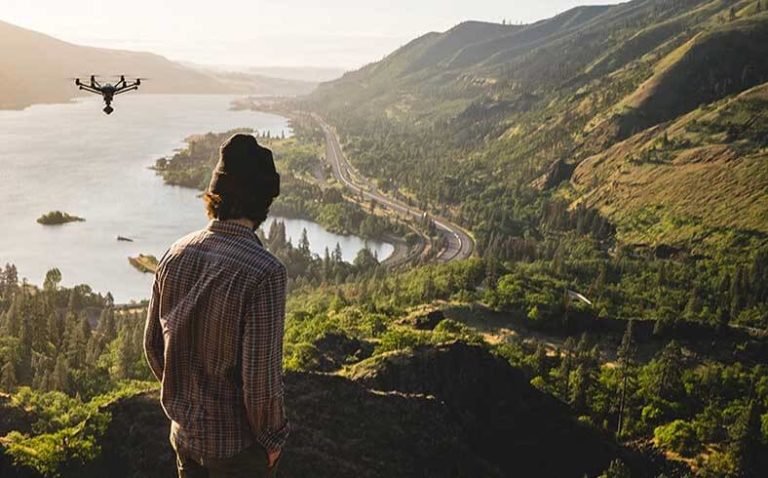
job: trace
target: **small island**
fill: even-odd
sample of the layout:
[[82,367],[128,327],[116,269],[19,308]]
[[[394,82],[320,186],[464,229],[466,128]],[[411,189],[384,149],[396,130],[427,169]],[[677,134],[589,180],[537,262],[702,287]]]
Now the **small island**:
[[72,222],[82,222],[86,219],[77,216],[71,215],[67,213],[56,210],[58,211],[52,211],[39,217],[37,220],[38,223],[44,225],[60,225]]
[[129,257],[129,261],[131,265],[141,272],[146,273],[155,273],[157,269],[158,265],[158,261],[156,257],[152,255],[139,254],[137,257]]

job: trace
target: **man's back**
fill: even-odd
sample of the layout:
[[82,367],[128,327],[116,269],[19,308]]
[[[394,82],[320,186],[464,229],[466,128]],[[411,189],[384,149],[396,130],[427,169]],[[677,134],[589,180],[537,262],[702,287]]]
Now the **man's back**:
[[248,227],[236,223],[214,220],[207,228],[184,237],[172,246],[158,265],[148,318],[145,344],[150,365],[162,384],[161,400],[166,413],[172,421],[171,436],[177,449],[192,456],[220,458],[231,457],[256,441],[268,451],[281,448],[287,433],[283,405],[282,354],[286,277],[284,266],[262,247],[257,237]]

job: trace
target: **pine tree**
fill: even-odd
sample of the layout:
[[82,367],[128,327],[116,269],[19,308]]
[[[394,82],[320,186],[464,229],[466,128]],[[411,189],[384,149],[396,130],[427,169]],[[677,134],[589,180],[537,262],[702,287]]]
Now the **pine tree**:
[[82,307],[82,300],[81,296],[77,287],[71,289],[68,301],[67,309],[67,313],[69,314],[78,312]]
[[620,459],[616,459],[611,462],[608,469],[597,478],[631,478],[632,476],[631,471],[627,465],[622,461]]
[[33,340],[32,333],[29,328],[29,324],[27,320],[22,320],[20,328],[19,337],[20,346],[19,349],[19,359],[17,371],[17,375],[19,383],[29,383],[33,376],[33,369],[32,365],[33,355],[32,342]]
[[[90,366],[96,363],[105,349],[116,337],[116,325],[114,315],[114,309],[112,305],[108,305],[102,311],[95,332],[91,333],[88,337],[87,349],[85,359],[86,366]],[[108,300],[106,303],[111,304]]]
[[0,388],[6,391],[10,392],[16,387],[18,383],[14,364],[10,361],[7,361],[0,371]]
[[3,273],[3,288],[2,293],[3,297],[8,298],[14,296],[18,290],[19,286],[18,273],[16,266],[11,264],[6,263]]
[[285,227],[285,223],[282,221],[273,221],[270,227],[268,234],[268,240],[270,247],[274,250],[281,250],[285,248],[287,244],[287,239]]
[[16,294],[14,296],[9,309],[5,314],[3,324],[5,329],[0,331],[5,335],[13,337],[18,337],[20,332],[22,319],[22,313],[24,297],[24,294]]
[[561,360],[559,370],[559,375],[562,381],[561,392],[563,398],[566,402],[570,400],[570,378],[574,363],[573,354],[575,346],[575,342],[572,337],[568,337],[564,343],[563,350],[564,354]]
[[68,323],[69,329],[67,336],[66,355],[69,362],[69,366],[76,369],[84,368],[86,361],[86,355],[88,343],[91,336],[91,330],[90,325],[86,317],[77,318],[75,315]]
[[331,281],[330,280],[333,268],[331,261],[330,252],[327,245],[324,250],[324,254],[322,264],[322,275],[323,281],[327,282]]
[[751,267],[749,278],[751,292],[750,297],[753,303],[753,305],[757,303],[768,301],[768,249],[762,249],[756,254]]
[[682,397],[685,393],[682,376],[683,365],[683,358],[680,346],[674,341],[670,341],[653,364],[655,371],[651,385],[651,392],[659,397],[669,401],[675,401]]
[[47,335],[48,339],[52,344],[56,350],[60,350],[62,346],[63,334],[62,322],[59,317],[55,312],[51,312],[48,316],[46,326]]
[[298,247],[299,251],[305,256],[309,256],[310,252],[310,244],[306,228],[305,227],[302,231]]
[[605,265],[603,263],[600,268],[599,272],[592,285],[591,292],[595,297],[599,299],[603,297],[603,295],[607,281],[607,270]]
[[626,405],[630,390],[633,386],[635,366],[636,347],[634,342],[633,333],[633,321],[629,320],[623,337],[617,353],[620,377],[619,403],[618,412],[617,429],[616,433],[617,437],[621,437],[623,430]]
[[51,389],[61,391],[66,393],[70,390],[69,365],[65,357],[60,354],[56,361],[54,369],[50,379],[52,381],[49,385]]
[[752,478],[765,477],[768,472],[765,455],[766,451],[762,442],[761,417],[758,404],[753,399],[736,425],[736,436],[731,448],[731,452],[735,460],[737,472],[736,476],[744,478]]
[[534,354],[534,362],[533,366],[535,375],[537,376],[546,377],[548,373],[547,353],[545,345],[541,342],[538,342],[536,350]]
[[579,352],[577,347],[577,367],[574,375],[573,386],[571,397],[571,403],[575,410],[584,413],[588,412],[591,400],[599,372],[599,349],[595,345],[591,350],[584,352]]
[[133,372],[134,356],[130,341],[129,335],[126,331],[122,331],[119,338],[117,351],[116,374],[118,379],[129,379],[133,378]]
[[332,254],[332,258],[333,262],[338,263],[336,264],[343,262],[342,250],[340,244],[337,242],[333,252]]
[[687,316],[694,318],[700,314],[703,306],[703,301],[701,297],[701,292],[699,287],[693,287],[690,291],[689,298],[686,307],[685,312]]

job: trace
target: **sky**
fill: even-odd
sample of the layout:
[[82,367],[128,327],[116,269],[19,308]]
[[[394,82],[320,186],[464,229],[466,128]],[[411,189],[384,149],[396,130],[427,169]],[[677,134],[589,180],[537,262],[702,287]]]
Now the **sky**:
[[0,20],[41,32],[74,43],[94,46],[155,52],[174,60],[209,65],[232,66],[311,66],[353,69],[377,60],[416,37],[431,31],[444,31],[465,20],[530,22],[549,17],[578,5],[618,3],[614,1],[593,0],[380,0],[373,2],[362,0],[131,0],[107,1],[85,0],[0,0]]

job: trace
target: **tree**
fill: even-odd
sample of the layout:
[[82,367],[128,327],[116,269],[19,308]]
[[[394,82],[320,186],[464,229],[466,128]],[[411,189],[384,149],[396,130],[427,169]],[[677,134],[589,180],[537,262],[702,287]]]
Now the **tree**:
[[67,313],[78,312],[82,307],[82,298],[79,290],[77,287],[73,287],[70,291],[67,308]]
[[[582,413],[588,413],[589,407],[596,385],[600,367],[599,356],[599,349],[595,345],[591,350],[578,352],[582,342],[577,348],[577,366],[573,382],[573,389],[571,395],[571,403],[575,410]],[[582,341],[587,340],[583,337]]]
[[54,268],[47,271],[44,282],[43,286],[44,290],[49,291],[55,291],[62,279],[62,274],[58,268]]
[[533,360],[533,364],[534,374],[537,376],[545,377],[548,373],[547,353],[545,345],[541,342],[538,342],[536,350],[534,354]]
[[284,249],[287,244],[287,240],[285,227],[285,223],[281,221],[273,221],[270,227],[267,238],[270,246],[275,250],[280,250]]
[[630,388],[634,388],[634,379],[636,348],[633,337],[633,320],[629,320],[621,343],[617,351],[618,364],[620,377],[620,384],[617,428],[616,433],[617,437],[621,437],[623,431],[626,403]]
[[66,333],[67,337],[66,354],[69,361],[69,365],[74,368],[79,369],[85,367],[87,349],[88,343],[91,336],[91,330],[89,322],[85,316],[79,318],[76,316],[70,316],[68,319],[68,329]]
[[654,396],[670,401],[677,401],[685,395],[685,391],[683,383],[682,372],[684,368],[682,353],[680,346],[673,340],[668,343],[657,358],[650,365],[650,375],[649,392]]
[[689,299],[686,306],[685,312],[687,316],[691,318],[695,318],[701,313],[703,305],[703,301],[701,297],[701,291],[698,287],[694,287],[690,289]]
[[656,427],[654,431],[654,440],[657,446],[680,454],[687,457],[692,457],[699,451],[699,445],[694,428],[688,421],[677,419],[668,424]]
[[24,294],[15,294],[13,297],[10,307],[5,314],[3,324],[3,334],[8,336],[19,337],[21,327],[25,296]]
[[60,349],[62,345],[64,331],[62,321],[56,312],[52,312],[48,314],[47,323],[47,327],[46,325],[48,339],[53,345],[56,350]]
[[306,228],[303,228],[298,246],[299,251],[305,256],[309,256],[310,252],[310,244]]
[[608,469],[597,478],[631,478],[632,476],[631,471],[627,465],[622,461],[620,459],[616,459],[611,462]]
[[761,419],[759,407],[756,401],[752,400],[736,424],[736,436],[731,448],[737,471],[737,476],[745,478],[765,477],[768,473],[768,469],[765,456],[765,447],[762,442]]
[[13,296],[17,292],[19,284],[18,276],[18,272],[16,266],[11,264],[6,263],[3,273],[3,286],[2,295],[7,298]]
[[20,358],[17,369],[19,382],[22,383],[28,383],[32,379],[33,373],[32,361],[33,357],[32,341],[33,341],[32,333],[29,326],[29,321],[22,319],[20,328],[19,337],[20,346],[19,350],[20,354]]
[[376,267],[379,263],[374,254],[367,248],[362,248],[357,254],[354,260],[353,265],[360,271],[365,271],[370,270]]
[[14,364],[10,361],[7,361],[0,371],[0,388],[6,391],[12,391],[18,384],[16,376],[16,372]]
[[575,346],[575,342],[572,337],[568,337],[564,343],[563,350],[564,353],[560,365],[558,372],[562,382],[561,389],[563,400],[568,401],[570,400],[570,378],[573,367],[573,353]]
[[340,244],[337,242],[331,257],[332,257],[333,262],[338,264],[339,263],[343,262],[342,250]]
[[51,383],[50,385],[52,389],[64,392],[68,392],[70,387],[69,372],[69,365],[65,357],[61,353],[56,361],[56,363],[51,378]]
[[122,332],[118,340],[117,356],[116,371],[118,379],[128,379],[133,378],[133,374],[134,356],[128,334]]

